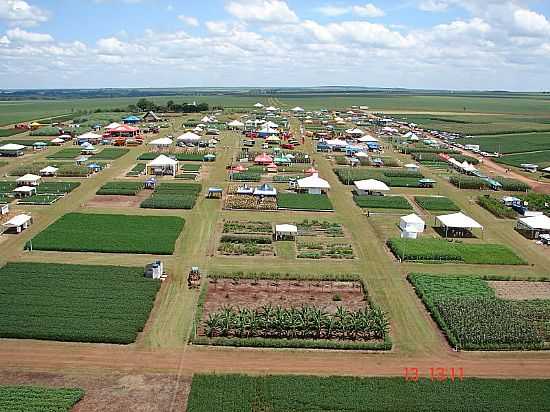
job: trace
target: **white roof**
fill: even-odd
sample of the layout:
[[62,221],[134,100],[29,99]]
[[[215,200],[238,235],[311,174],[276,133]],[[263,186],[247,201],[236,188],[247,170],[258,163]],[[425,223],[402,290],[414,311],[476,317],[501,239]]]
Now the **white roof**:
[[326,189],[330,189],[330,184],[325,180],[319,177],[319,173],[315,173],[310,176],[299,180],[297,182],[299,188],[307,189],[312,188]]
[[203,123],[208,123],[212,121],[210,118],[211,117],[205,116],[201,119],[202,124]]
[[297,233],[297,230],[298,232],[297,226],[289,224],[281,224],[275,226],[275,232]]
[[91,132],[89,132],[78,136],[78,139],[101,139],[102,137],[101,135]]
[[264,140],[267,142],[279,142],[282,140],[277,136],[273,135],[268,137]]
[[279,125],[271,121],[267,121],[264,126],[274,128],[278,128],[279,126]]
[[20,177],[15,180],[18,182],[34,182],[40,180],[41,178],[40,176],[32,174],[27,174],[25,175]]
[[50,141],[53,143],[64,143],[64,139],[57,137],[59,138],[55,138]]
[[407,164],[403,167],[408,168],[419,168],[419,166],[418,165],[413,163],[408,163],[410,164]]
[[270,106],[264,109],[267,111],[274,111],[278,110],[278,109],[272,106]]
[[385,183],[378,180],[372,179],[366,179],[368,180],[355,181],[354,183],[355,187],[359,190],[366,191],[373,191],[378,192],[385,191],[389,191],[390,189]]
[[296,106],[298,107],[294,107],[293,109],[290,109],[295,112],[303,112],[304,110],[303,108]]
[[425,224],[425,221],[417,215],[413,213],[405,216],[402,216],[400,219],[408,224]]
[[334,139],[330,140],[326,140],[326,142],[325,143],[330,146],[347,147],[348,145],[349,144],[345,141],[340,139]]
[[36,190],[36,188],[35,187],[25,186],[20,186],[13,190],[13,192],[19,192],[26,193],[31,192]]
[[483,229],[483,226],[481,225],[473,219],[466,215],[461,212],[456,213],[452,214],[437,216],[436,219],[442,223],[445,227],[461,228],[479,228]]
[[363,151],[359,151],[354,154],[355,157],[369,157],[368,153],[367,153]]
[[258,103],[255,104],[254,107],[260,108],[264,107],[264,105],[258,102]]
[[198,135],[194,133],[190,132],[187,132],[176,138],[179,141],[197,141],[201,139],[202,138]]
[[278,130],[270,127],[264,127],[258,132],[261,133],[272,133],[276,134],[279,133]]
[[149,145],[153,145],[166,146],[170,145],[173,143],[172,139],[168,138],[169,137],[166,137],[162,138],[156,139],[150,142],[149,141]]
[[549,172],[550,172],[550,167],[549,167],[542,169],[542,171]]
[[244,126],[244,123],[241,122],[237,120],[234,120],[230,122],[229,121],[228,126],[233,127],[240,127]]
[[523,224],[533,229],[535,229],[550,230],[550,217],[549,217],[545,215],[539,215],[537,216],[536,216],[520,218],[519,221]]
[[41,173],[54,173],[58,171],[59,169],[55,167],[51,166],[47,166],[39,171]]
[[350,129],[346,130],[346,133],[351,134],[360,134],[362,135],[366,133],[362,130],[358,128],[353,128],[355,129]]
[[163,166],[168,165],[172,166],[178,164],[177,160],[172,159],[165,155],[160,155],[148,164],[148,166]]
[[121,124],[114,122],[105,127],[107,129],[113,129],[117,128],[121,126]]
[[17,144],[11,143],[10,143],[0,147],[0,150],[15,151],[17,151],[25,149],[25,146]]
[[33,218],[29,215],[23,214],[21,214],[14,217],[3,224],[4,227],[17,227],[21,226],[31,220]]
[[365,143],[372,142],[376,142],[380,141],[378,139],[374,137],[369,135],[365,135],[358,139],[359,142],[363,142]]

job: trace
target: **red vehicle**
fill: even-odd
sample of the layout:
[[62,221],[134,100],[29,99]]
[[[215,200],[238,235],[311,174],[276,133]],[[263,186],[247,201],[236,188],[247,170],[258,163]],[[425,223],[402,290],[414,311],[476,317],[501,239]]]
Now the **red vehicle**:
[[285,144],[281,144],[281,146],[283,149],[287,149],[292,150],[296,147],[292,144],[288,143],[283,143]]
[[246,137],[251,138],[257,138],[258,136],[259,135],[255,132],[250,131],[246,133]]

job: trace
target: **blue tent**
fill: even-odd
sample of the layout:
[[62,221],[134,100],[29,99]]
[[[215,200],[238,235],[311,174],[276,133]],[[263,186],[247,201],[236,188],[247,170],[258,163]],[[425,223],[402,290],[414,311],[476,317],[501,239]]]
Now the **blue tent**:
[[139,123],[141,119],[139,117],[132,115],[129,116],[123,119],[124,124],[135,124]]

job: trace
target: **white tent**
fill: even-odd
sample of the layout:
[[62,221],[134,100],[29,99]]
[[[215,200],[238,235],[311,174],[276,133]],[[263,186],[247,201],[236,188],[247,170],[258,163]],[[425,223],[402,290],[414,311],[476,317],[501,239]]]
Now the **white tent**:
[[425,221],[417,215],[413,213],[413,214],[408,215],[401,217],[399,225],[401,230],[401,238],[408,238],[417,239],[418,235],[424,232],[425,228]]
[[51,140],[51,143],[54,144],[63,144],[65,142],[63,138],[57,137],[59,138],[55,138]]
[[20,177],[16,179],[16,183],[19,185],[24,186],[38,186],[41,179],[41,176],[36,175],[32,174],[27,174],[25,175]]
[[11,229],[15,229],[18,234],[24,229],[28,228],[32,222],[32,216],[25,214],[21,214],[16,216],[4,223],[3,222],[3,227],[7,230]]
[[255,104],[254,107],[259,108],[263,108],[264,106],[264,105],[258,102],[258,103]]
[[330,140],[326,140],[325,142],[329,147],[333,149],[336,148],[344,148],[348,146],[349,145],[346,141],[339,139],[332,139]]
[[200,140],[201,140],[201,136],[191,132],[187,132],[177,137],[176,141],[190,142],[196,142]]
[[59,169],[55,167],[51,166],[47,166],[39,171],[40,175],[43,176],[54,176],[57,172]]
[[354,129],[350,129],[346,130],[346,133],[353,136],[364,135],[365,133],[364,131],[358,128],[352,128]]
[[293,107],[295,108],[291,109],[291,111],[296,113],[300,112],[304,112],[304,109],[300,107],[296,106],[298,107]]
[[550,217],[543,214],[535,216],[520,218],[516,224],[516,229],[521,233],[532,239],[536,239],[542,234],[550,234]]
[[277,192],[276,188],[268,184],[264,184],[255,188],[253,194],[256,196],[276,196]]
[[373,179],[366,179],[368,180],[354,181],[354,185],[358,194],[361,195],[365,195],[373,193],[380,193],[390,191],[390,188],[383,182]]
[[20,186],[13,190],[14,194],[18,197],[21,197],[30,196],[36,193],[36,187],[26,186]]
[[122,125],[116,122],[114,122],[105,127],[105,129],[110,130],[115,129],[121,126]]
[[165,137],[163,138],[155,139],[148,143],[150,145],[160,147],[168,147],[173,143],[172,139],[168,138],[169,137]]
[[78,140],[98,140],[102,139],[102,136],[98,134],[91,132],[87,132],[77,137]]
[[265,121],[264,127],[275,128],[279,128],[279,125],[271,121],[267,121],[266,123]]
[[244,127],[244,123],[241,122],[237,120],[233,120],[226,125],[231,128],[240,128]]
[[404,167],[410,171],[415,171],[419,170],[420,166],[417,166],[419,165],[412,163],[408,163],[410,164],[406,164]]
[[464,234],[464,230],[479,229],[483,230],[483,226],[473,219],[466,215],[461,212],[451,214],[438,216],[437,215],[436,219],[445,230],[445,236],[447,236],[450,229],[460,235]]
[[550,167],[549,167],[542,169],[542,171],[546,172],[550,172]]
[[207,116],[205,116],[200,120],[202,124],[203,123],[208,123],[212,122],[211,118]]
[[274,135],[271,135],[265,139],[265,142],[272,143],[277,143],[281,141],[281,140],[278,136]]
[[271,112],[279,110],[275,107],[271,106],[267,107],[266,106],[265,111]]
[[177,160],[175,160],[165,155],[161,155],[156,158],[146,165],[146,170],[147,174],[162,175],[171,175],[175,177],[178,170],[178,164]]
[[368,153],[367,153],[363,151],[359,151],[354,154],[355,157],[360,158],[367,158],[369,157]]
[[366,143],[370,143],[379,142],[379,140],[378,139],[373,137],[374,136],[367,135],[365,135],[358,139],[359,142]]
[[282,239],[290,237],[294,237],[298,234],[298,230],[297,226],[289,224],[281,224],[275,226],[275,235],[276,239]]
[[325,180],[319,177],[319,173],[314,173],[310,176],[302,179],[297,180],[297,187],[300,189],[307,190],[309,194],[321,194],[322,190],[326,190],[330,189],[330,184]]
[[26,147],[23,145],[11,143],[10,143],[0,147],[0,150],[5,151],[17,151],[24,150]]

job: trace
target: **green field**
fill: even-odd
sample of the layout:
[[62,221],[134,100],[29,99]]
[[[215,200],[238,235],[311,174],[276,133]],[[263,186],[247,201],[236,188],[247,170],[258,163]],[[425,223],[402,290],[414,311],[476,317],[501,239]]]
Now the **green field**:
[[0,270],[0,308],[3,314],[0,323],[0,337],[7,338],[38,339],[63,341],[113,343],[126,344],[134,342],[138,332],[142,331],[152,309],[156,294],[160,287],[160,281],[144,278],[142,267],[68,265],[43,263],[9,263]]
[[63,216],[32,239],[32,248],[38,250],[81,252],[132,253],[170,255],[174,252],[175,243],[184,226],[184,220],[178,217],[158,216],[140,216],[97,214],[70,213]]
[[404,196],[383,196],[357,195],[353,197],[355,202],[360,208],[387,209],[394,209],[409,210],[413,208]]
[[105,148],[95,155],[94,155],[93,159],[96,160],[114,160],[119,158],[123,156],[129,152],[130,151],[129,149],[113,148]]
[[55,159],[66,160],[73,159],[80,155],[81,153],[81,149],[79,148],[64,148],[52,154],[47,156],[48,159]]
[[115,195],[134,196],[140,191],[144,188],[143,182],[126,181],[113,181],[105,184],[95,193],[98,195]]
[[546,150],[544,151],[506,155],[496,159],[495,158],[496,162],[507,165],[516,167],[520,167],[521,164],[536,164],[543,168],[550,167],[550,150]]
[[550,150],[550,132],[544,133],[524,133],[514,134],[492,135],[468,138],[460,139],[456,142],[463,144],[476,144],[480,145],[480,150],[492,153],[497,152],[502,154],[506,154],[538,151],[543,150]]
[[198,196],[203,187],[199,184],[195,183],[160,183],[155,189],[152,195],[141,203],[140,208],[162,209],[192,209],[195,205]]
[[321,211],[332,211],[333,207],[329,198],[325,195],[304,194],[282,193],[277,194],[277,204],[279,208],[285,209]]
[[505,300],[496,297],[495,292],[486,281],[478,277],[464,276],[444,276],[417,274],[411,274],[408,278],[427,308],[446,335],[451,345],[460,349],[479,350],[542,349],[545,342],[550,341],[550,331],[547,326],[547,320],[550,315],[550,300]]
[[193,378],[191,391],[186,412],[209,412],[213,411],[236,412],[261,411],[278,412],[326,412],[438,411],[540,411],[547,410],[550,400],[549,381],[540,380],[488,379],[467,378],[462,381],[457,380],[440,382],[423,377],[416,382],[406,382],[403,377],[395,378],[379,378],[290,376],[202,375],[197,373]]
[[428,211],[459,211],[460,209],[452,200],[446,197],[442,196],[415,196],[414,201],[424,209]]
[[7,412],[33,412],[37,411],[48,412],[69,412],[73,407],[84,395],[83,389],[70,389],[66,388],[56,389],[33,386],[0,386],[0,410]]

